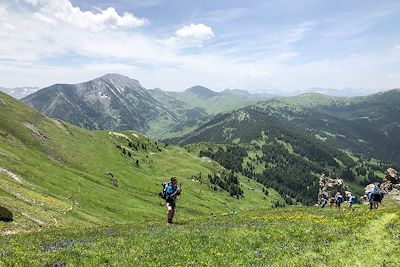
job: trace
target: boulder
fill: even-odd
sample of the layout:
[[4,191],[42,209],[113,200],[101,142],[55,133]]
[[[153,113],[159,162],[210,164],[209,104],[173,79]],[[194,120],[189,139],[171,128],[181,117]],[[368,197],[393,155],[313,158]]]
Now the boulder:
[[386,193],[390,192],[393,188],[393,183],[390,182],[390,181],[386,181],[380,185],[380,188],[382,192]]
[[387,181],[389,181],[394,184],[398,184],[400,181],[398,173],[395,169],[391,168],[388,168],[385,173],[385,177]]
[[12,212],[8,209],[4,207],[0,206],[0,221],[9,222],[13,221],[13,216]]
[[343,194],[345,192],[345,188],[344,181],[341,179],[333,179],[326,177],[324,176],[326,175],[321,175],[319,182],[319,188],[320,186],[319,193],[318,197],[320,201],[324,196],[327,200],[328,199],[335,196],[337,192],[339,192]]

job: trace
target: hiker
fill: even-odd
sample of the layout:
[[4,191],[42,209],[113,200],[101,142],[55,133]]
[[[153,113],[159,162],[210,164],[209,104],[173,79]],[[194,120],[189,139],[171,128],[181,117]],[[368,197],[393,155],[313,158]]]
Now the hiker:
[[339,193],[341,192],[338,192],[335,197],[336,208],[337,208],[339,212],[341,208],[341,203],[343,203],[343,196]]
[[165,200],[167,208],[167,224],[172,224],[175,211],[176,200],[178,195],[180,195],[181,191],[181,190],[177,185],[177,179],[174,177],[172,177],[166,188],[165,193]]
[[374,209],[378,209],[379,203],[381,203],[382,197],[381,193],[378,186],[376,184],[374,188],[368,195],[368,200],[370,204],[370,210]]
[[352,211],[354,211],[353,205],[356,204],[357,200],[358,199],[354,196],[355,195],[349,194],[348,199],[349,210]]
[[321,206],[321,208],[324,208],[327,204],[328,202],[325,196],[323,196],[321,200],[321,204],[320,202]]
[[330,206],[331,209],[335,203],[335,197],[332,196],[329,200]]

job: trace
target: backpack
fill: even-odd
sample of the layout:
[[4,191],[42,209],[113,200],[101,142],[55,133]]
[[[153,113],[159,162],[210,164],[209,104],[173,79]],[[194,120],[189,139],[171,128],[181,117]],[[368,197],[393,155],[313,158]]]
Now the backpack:
[[159,196],[163,199],[167,199],[167,191],[166,193],[168,186],[172,183],[168,182],[164,182],[160,185],[162,185],[162,190],[159,194]]
[[371,199],[374,201],[379,201],[377,202],[381,201],[381,195],[380,190],[375,188],[371,193]]
[[357,198],[355,196],[351,196],[350,201],[352,204],[356,204],[357,202]]
[[338,203],[342,203],[343,202],[343,198],[342,195],[338,195],[340,196],[337,196],[336,201]]
[[379,201],[377,202],[381,201],[381,194],[378,192],[374,192],[376,193],[372,193],[372,200],[375,201]]

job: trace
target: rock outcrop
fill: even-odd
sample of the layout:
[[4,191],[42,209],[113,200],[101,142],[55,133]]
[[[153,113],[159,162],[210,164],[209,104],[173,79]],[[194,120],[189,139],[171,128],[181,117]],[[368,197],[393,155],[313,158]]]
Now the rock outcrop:
[[396,184],[400,183],[400,181],[398,173],[395,169],[391,168],[388,168],[385,173],[385,177],[387,181],[389,181],[394,184]]
[[319,183],[319,187],[320,187],[319,191],[318,198],[320,201],[324,196],[327,200],[328,199],[335,196],[337,192],[341,192],[340,193],[345,195],[347,192],[349,193],[351,192],[346,191],[346,187],[343,180],[341,179],[332,179],[324,176],[323,174],[320,178]]
[[368,193],[372,191],[373,188],[377,185],[380,189],[382,193],[386,196],[394,199],[400,201],[400,181],[398,172],[394,169],[392,168],[388,168],[385,172],[385,181],[381,184],[377,183],[373,183],[366,186],[364,190],[365,192],[365,196],[364,194],[363,198],[366,202]]

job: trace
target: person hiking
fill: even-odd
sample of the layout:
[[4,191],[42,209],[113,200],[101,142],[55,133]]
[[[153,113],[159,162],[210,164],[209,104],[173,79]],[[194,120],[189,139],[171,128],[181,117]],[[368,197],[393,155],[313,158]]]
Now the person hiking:
[[323,196],[320,203],[321,204],[321,208],[325,208],[325,206],[326,206],[328,202],[325,196]]
[[341,205],[343,202],[343,196],[339,193],[341,192],[338,192],[335,197],[336,208],[337,208],[339,212],[341,209]]
[[333,195],[332,198],[331,196],[329,200],[330,208],[332,208],[335,203],[335,198]]
[[172,177],[169,184],[167,186],[165,191],[166,197],[165,195],[165,200],[167,208],[167,224],[169,224],[169,225],[173,223],[173,218],[175,213],[175,209],[177,196],[181,194],[181,190],[177,185],[177,179],[174,177]]
[[374,209],[378,209],[379,203],[381,203],[382,197],[379,187],[376,184],[374,188],[370,193],[369,192],[368,198],[370,205],[370,210]]
[[358,199],[354,196],[355,195],[349,194],[348,199],[349,210],[352,211],[354,211],[353,205],[356,204],[357,200]]

